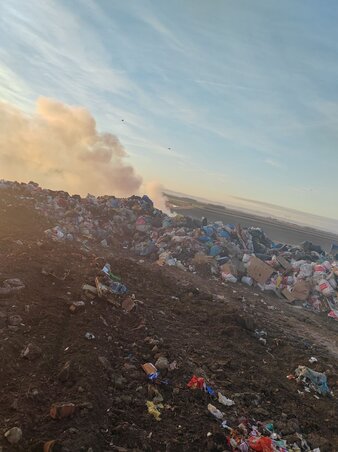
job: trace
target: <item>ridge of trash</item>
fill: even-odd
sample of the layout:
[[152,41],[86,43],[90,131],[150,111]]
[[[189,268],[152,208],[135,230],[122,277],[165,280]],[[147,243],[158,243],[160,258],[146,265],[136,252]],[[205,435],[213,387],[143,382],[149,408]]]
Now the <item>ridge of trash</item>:
[[[327,312],[329,317],[338,320],[338,245],[333,244],[330,253],[326,253],[321,247],[306,241],[297,246],[274,242],[268,238],[262,229],[254,227],[243,228],[239,225],[223,224],[220,220],[209,224],[205,217],[200,221],[180,215],[170,216],[155,208],[153,202],[147,195],[124,198],[117,198],[113,196],[95,196],[88,194],[85,198],[62,191],[54,191],[40,188],[38,184],[31,182],[27,184],[1,180],[0,190],[16,191],[19,197],[33,200],[36,210],[55,223],[55,227],[45,230],[45,236],[54,241],[80,241],[84,250],[90,250],[91,243],[100,243],[103,248],[119,245],[141,257],[155,260],[161,266],[165,265],[176,267],[184,271],[201,274],[206,273],[229,283],[239,282],[251,286],[256,286],[261,290],[275,293],[280,299],[290,303],[297,303],[306,309],[316,312]],[[3,287],[0,291],[4,293],[9,288]]]

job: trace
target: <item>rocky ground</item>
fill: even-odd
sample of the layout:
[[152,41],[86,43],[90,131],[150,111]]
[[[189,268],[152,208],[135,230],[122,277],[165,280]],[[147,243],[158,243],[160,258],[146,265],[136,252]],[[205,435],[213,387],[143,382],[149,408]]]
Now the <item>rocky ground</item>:
[[[43,230],[52,226],[39,218],[26,201],[10,205],[8,201],[0,206],[0,285],[6,278],[21,278],[26,288],[12,296],[0,296],[0,450],[7,451],[141,451],[226,450],[226,432],[206,410],[211,398],[202,391],[188,389],[187,384],[192,375],[204,376],[210,385],[236,402],[230,408],[212,402],[225,413],[229,426],[236,426],[241,418],[252,418],[264,422],[271,421],[290,443],[298,439],[295,433],[301,433],[312,448],[319,447],[321,452],[338,452],[337,398],[318,396],[305,392],[302,385],[286,378],[299,365],[307,365],[320,372],[327,371],[329,387],[336,394],[338,389],[337,365],[338,349],[337,342],[338,322],[300,309],[276,298],[238,284],[223,285],[209,277],[202,277],[137,259],[124,250],[95,248],[87,252],[75,243],[55,243],[43,238]],[[94,285],[95,277],[105,261],[110,262],[113,273],[120,275],[130,294],[135,294],[136,307],[128,313],[123,311],[119,298],[114,305],[103,299],[84,297],[83,283]],[[144,362],[155,362],[161,356],[177,363],[176,369],[163,371],[162,376],[170,381],[168,385],[150,385],[141,367]],[[74,403],[75,411],[70,417],[51,419],[50,405],[62,402]],[[156,389],[163,397],[160,422],[147,412],[146,402],[158,396]],[[22,429],[22,439],[12,446],[3,435],[13,426]],[[255,329],[267,331],[266,345],[255,336]],[[42,445],[49,440],[57,440],[60,446],[48,449]],[[71,303],[84,300],[86,306],[70,311]],[[308,359],[314,355],[319,361],[310,365]],[[90,340],[85,337],[88,331],[96,337]],[[20,356],[29,344],[27,357]]]

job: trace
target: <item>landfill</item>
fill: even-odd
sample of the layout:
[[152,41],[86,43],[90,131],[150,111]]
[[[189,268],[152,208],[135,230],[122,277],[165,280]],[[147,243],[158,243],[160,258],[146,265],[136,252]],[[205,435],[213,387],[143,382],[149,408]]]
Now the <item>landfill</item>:
[[[304,308],[317,312],[328,312],[330,318],[338,319],[338,261],[336,261],[336,244],[332,245],[331,254],[326,253],[321,247],[306,241],[297,246],[273,242],[266,235],[262,229],[253,227],[244,229],[239,225],[223,224],[220,220],[208,225],[206,217],[200,221],[178,215],[171,217],[155,208],[150,198],[146,195],[120,199],[112,196],[96,197],[88,194],[86,198],[64,192],[54,192],[42,189],[36,183],[22,184],[0,181],[0,187],[15,192],[20,198],[34,201],[34,208],[44,216],[54,221],[55,225],[44,231],[45,236],[51,240],[61,242],[74,241],[81,242],[82,247],[89,250],[92,243],[98,243],[104,248],[112,247],[117,244],[141,257],[147,257],[161,265],[171,266],[194,273],[206,271],[226,282],[235,283],[240,282],[249,286],[257,287],[262,291],[270,291],[289,303],[300,302]],[[122,294],[126,292],[126,288],[116,278],[112,278],[109,291]],[[0,292],[20,290],[20,286],[8,287],[11,282],[6,280]],[[101,290],[108,290],[104,285]]]
[[272,242],[261,229],[195,219],[159,211],[148,196],[114,197],[89,195],[85,197],[41,188],[38,184],[0,181],[0,315],[1,367],[0,448],[7,450],[106,452],[156,450],[170,451],[197,450],[224,451],[300,451],[327,452],[338,451],[338,435],[336,427],[338,376],[336,336],[338,332],[338,267],[335,244],[329,253],[307,241],[295,246]]

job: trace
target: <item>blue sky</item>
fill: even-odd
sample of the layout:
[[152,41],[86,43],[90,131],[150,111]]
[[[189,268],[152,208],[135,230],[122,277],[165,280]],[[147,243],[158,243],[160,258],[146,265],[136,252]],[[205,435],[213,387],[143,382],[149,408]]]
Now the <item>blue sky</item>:
[[0,98],[29,112],[34,111],[37,96],[51,97],[66,103],[85,106],[94,116],[99,129],[117,134],[130,155],[130,161],[146,181],[157,180],[170,189],[222,202],[237,201],[235,197],[252,199],[337,219],[338,167],[338,2],[334,1],[208,0],[135,1],[107,0],[13,0],[0,3]]

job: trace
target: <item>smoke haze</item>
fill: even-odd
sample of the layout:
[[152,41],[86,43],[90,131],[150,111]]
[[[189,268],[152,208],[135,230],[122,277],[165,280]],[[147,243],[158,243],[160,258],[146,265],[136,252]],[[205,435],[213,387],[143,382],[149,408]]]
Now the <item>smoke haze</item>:
[[169,208],[168,210],[167,204],[168,198],[164,196],[163,192],[165,190],[163,186],[158,182],[154,181],[150,181],[150,182],[145,183],[142,188],[145,193],[151,198],[154,203],[155,207],[161,210],[165,213],[171,216],[171,212]]
[[52,99],[42,97],[37,100],[36,111],[34,115],[27,115],[18,108],[0,101],[0,178],[22,181],[34,180],[43,186],[53,189],[60,189],[84,195],[90,192],[97,195],[104,194],[113,194],[119,196],[128,196],[138,192],[142,182],[142,178],[136,174],[134,168],[126,163],[128,156],[124,148],[116,136],[109,133],[99,133],[96,128],[95,120],[85,108],[70,106]]

